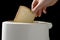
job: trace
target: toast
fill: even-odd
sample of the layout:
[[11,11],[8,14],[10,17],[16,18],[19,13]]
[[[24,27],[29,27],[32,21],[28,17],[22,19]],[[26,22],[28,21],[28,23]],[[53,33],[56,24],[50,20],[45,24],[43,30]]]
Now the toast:
[[32,12],[28,7],[24,6],[19,6],[18,12],[17,13],[14,19],[14,22],[20,22],[31,23],[34,21],[35,16],[34,12],[33,14]]

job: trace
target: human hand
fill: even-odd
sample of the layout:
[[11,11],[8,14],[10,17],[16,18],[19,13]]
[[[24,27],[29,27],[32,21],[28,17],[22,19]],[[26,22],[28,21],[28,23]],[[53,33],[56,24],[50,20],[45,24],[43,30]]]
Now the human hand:
[[31,7],[31,10],[34,11],[32,12],[36,14],[36,18],[38,15],[40,17],[43,11],[44,14],[46,14],[46,8],[50,6],[52,6],[59,0],[33,0]]

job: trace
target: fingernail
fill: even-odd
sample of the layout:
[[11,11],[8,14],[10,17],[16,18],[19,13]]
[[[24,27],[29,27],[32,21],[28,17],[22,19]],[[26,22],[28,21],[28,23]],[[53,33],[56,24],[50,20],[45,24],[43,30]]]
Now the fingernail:
[[37,16],[40,17],[41,17],[41,15]]
[[47,13],[44,9],[43,12],[45,15]]
[[37,16],[38,15],[34,16],[37,17]]
[[36,15],[35,17],[37,17]]

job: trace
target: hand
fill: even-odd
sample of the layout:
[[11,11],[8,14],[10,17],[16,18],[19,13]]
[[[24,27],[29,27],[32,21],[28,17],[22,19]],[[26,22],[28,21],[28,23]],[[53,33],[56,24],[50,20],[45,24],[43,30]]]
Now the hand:
[[52,6],[59,0],[33,0],[31,7],[31,10],[34,11],[32,12],[36,14],[36,18],[38,15],[40,17],[43,11],[44,14],[46,14],[46,8],[50,6]]

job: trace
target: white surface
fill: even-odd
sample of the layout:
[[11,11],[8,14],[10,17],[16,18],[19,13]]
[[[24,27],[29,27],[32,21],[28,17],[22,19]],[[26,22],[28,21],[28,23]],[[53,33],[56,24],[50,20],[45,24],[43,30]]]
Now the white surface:
[[6,21],[2,23],[2,40],[49,40],[49,28],[53,27],[52,26],[52,24],[47,22],[36,21],[33,23],[19,23],[8,21]]

